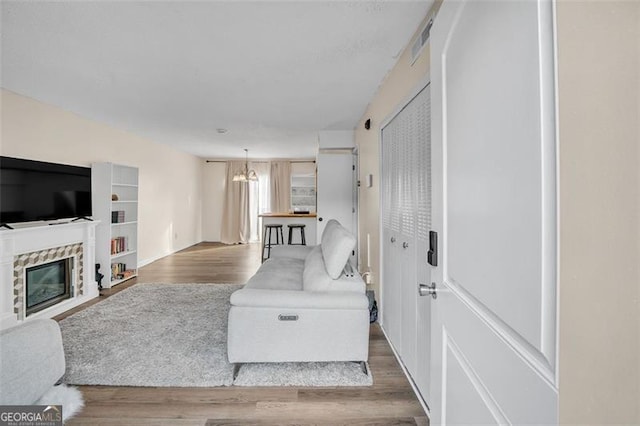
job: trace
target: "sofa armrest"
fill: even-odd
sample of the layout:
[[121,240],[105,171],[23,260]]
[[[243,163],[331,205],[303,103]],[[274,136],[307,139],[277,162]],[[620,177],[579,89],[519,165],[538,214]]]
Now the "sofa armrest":
[[327,292],[316,292],[283,290],[241,289],[232,294],[230,300],[232,306],[245,307],[261,307],[293,309],[325,309],[368,310],[369,303],[367,297],[364,293],[335,291]]
[[26,405],[33,404],[65,374],[65,363],[63,346],[60,328],[55,320],[47,319],[37,319],[0,332],[0,405]]
[[297,259],[304,260],[308,254],[315,246],[293,245],[279,245],[271,247],[270,258],[279,257],[292,258]]

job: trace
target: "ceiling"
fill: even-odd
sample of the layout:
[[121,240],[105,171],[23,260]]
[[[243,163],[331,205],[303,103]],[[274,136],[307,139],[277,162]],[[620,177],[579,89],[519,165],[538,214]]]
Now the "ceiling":
[[[348,130],[354,128],[378,87],[432,4],[434,0],[408,1],[186,1],[8,1],[2,0],[1,84],[4,88],[206,158],[231,158],[244,156],[243,148],[249,148],[251,158],[302,158],[314,156],[319,130]],[[229,129],[225,134],[216,129]]]

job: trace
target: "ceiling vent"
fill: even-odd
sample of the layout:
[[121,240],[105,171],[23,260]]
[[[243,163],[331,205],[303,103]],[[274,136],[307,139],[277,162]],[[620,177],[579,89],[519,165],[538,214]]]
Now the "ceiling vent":
[[411,53],[411,65],[415,62],[420,55],[424,47],[429,39],[430,33],[433,23],[433,19],[430,19],[422,30],[419,35],[415,40],[412,46]]

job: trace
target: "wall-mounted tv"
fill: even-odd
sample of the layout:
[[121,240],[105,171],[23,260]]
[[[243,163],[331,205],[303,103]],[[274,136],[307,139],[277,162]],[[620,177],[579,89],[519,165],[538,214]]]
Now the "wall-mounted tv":
[[92,215],[91,193],[91,168],[66,165],[0,156],[0,223],[4,224],[48,220],[83,217],[88,217]]

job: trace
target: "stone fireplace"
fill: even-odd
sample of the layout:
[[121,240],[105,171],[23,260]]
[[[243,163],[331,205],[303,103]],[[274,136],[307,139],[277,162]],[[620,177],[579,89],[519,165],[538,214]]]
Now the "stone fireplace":
[[95,222],[75,222],[52,225],[33,225],[15,229],[0,231],[0,329],[7,328],[33,318],[50,318],[98,296],[97,285],[94,280],[95,246]]

